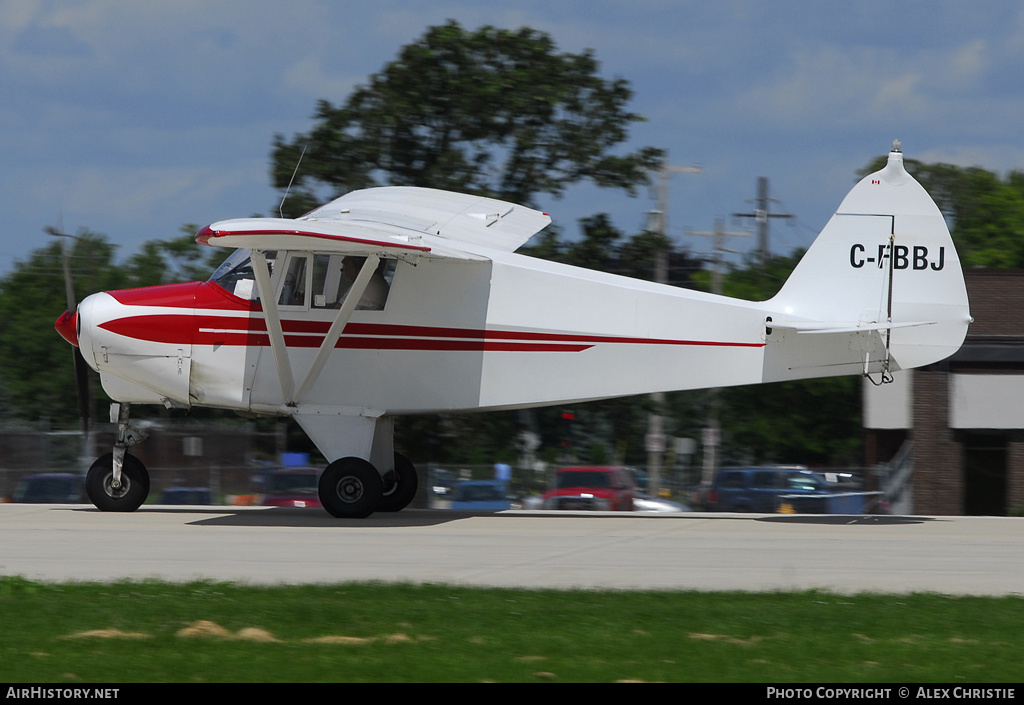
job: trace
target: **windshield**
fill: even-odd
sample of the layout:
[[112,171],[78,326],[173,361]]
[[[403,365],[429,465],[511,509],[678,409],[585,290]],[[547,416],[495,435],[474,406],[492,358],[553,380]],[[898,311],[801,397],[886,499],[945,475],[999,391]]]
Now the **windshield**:
[[[251,300],[258,300],[259,297],[252,266],[251,253],[250,249],[238,249],[223,262],[209,279],[230,293],[241,298]],[[266,252],[267,261],[272,274],[273,268],[273,263],[276,256],[276,252]]]
[[789,489],[814,491],[824,487],[824,483],[816,476],[810,473],[799,473],[790,476],[788,479],[788,485]]

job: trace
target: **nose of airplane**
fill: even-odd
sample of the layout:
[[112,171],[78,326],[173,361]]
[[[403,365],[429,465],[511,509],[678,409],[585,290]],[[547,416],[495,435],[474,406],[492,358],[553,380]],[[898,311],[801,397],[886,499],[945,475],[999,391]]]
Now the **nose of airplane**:
[[66,311],[55,321],[55,328],[60,335],[73,346],[79,347],[78,332],[78,310],[74,312]]
[[84,358],[93,369],[98,369],[96,365],[97,338],[102,332],[97,327],[111,317],[111,309],[116,309],[116,303],[107,293],[97,293],[85,297],[79,304],[75,313],[69,317],[66,312],[57,322],[57,329],[64,338],[80,349]]

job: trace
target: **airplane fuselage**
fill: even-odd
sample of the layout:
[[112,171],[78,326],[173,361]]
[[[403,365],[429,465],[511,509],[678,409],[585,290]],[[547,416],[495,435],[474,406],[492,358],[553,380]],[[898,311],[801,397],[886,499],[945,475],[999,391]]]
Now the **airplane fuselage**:
[[[283,394],[261,303],[235,295],[213,281],[111,292],[90,296],[81,306],[83,352],[112,397],[126,401],[229,408],[268,413],[293,413],[331,407],[372,410],[389,414],[521,407],[677,389],[761,382],[766,335],[761,306],[538,260],[514,254],[491,252],[490,259],[397,261],[384,309],[354,311],[316,381],[291,407]],[[334,310],[305,303],[279,307],[289,364],[297,381],[305,379],[334,319]],[[723,304],[736,310],[723,316]]]

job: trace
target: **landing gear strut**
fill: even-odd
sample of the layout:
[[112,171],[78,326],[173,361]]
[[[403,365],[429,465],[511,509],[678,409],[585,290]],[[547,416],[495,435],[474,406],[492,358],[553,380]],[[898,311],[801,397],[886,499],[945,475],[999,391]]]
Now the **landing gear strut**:
[[101,511],[132,512],[139,508],[148,496],[150,486],[149,475],[143,463],[125,452],[148,436],[129,425],[130,404],[112,404],[111,415],[118,425],[118,432],[113,451],[98,458],[89,469],[86,478],[86,491],[90,500]]
[[[394,450],[394,418],[382,412],[365,411],[361,415],[296,413],[293,417],[325,457],[334,459],[323,472],[319,485],[321,505],[335,517],[362,518],[376,511],[396,512],[403,509],[411,503],[417,493],[418,483],[415,468],[407,458]],[[372,472],[376,478],[363,477]]]

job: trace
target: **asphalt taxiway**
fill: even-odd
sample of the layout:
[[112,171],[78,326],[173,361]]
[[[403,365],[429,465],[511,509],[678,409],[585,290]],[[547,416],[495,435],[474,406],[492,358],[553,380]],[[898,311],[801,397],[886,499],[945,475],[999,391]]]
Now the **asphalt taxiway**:
[[495,514],[470,514],[444,510],[408,510],[395,514],[376,514],[365,520],[336,520],[319,509],[145,506],[134,514],[101,513],[89,505],[30,505],[0,504],[0,574],[54,582],[160,579],[177,582],[207,580],[265,584],[330,583],[360,581],[431,583],[516,587],[771,591],[815,588],[844,593],[868,592],[1024,595],[1024,518],[782,515],[581,513],[512,511]]

